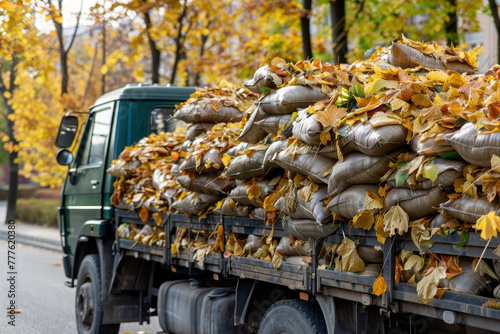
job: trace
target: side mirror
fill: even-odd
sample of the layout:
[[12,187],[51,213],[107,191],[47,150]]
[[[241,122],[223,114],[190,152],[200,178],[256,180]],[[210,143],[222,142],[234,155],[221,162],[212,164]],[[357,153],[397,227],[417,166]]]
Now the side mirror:
[[78,127],[78,118],[73,115],[66,115],[62,118],[59,129],[55,143],[55,146],[61,148],[67,148],[71,146],[75,137]]
[[73,156],[71,152],[69,150],[65,149],[60,149],[57,153],[56,155],[56,159],[59,164],[63,166],[65,166],[70,165],[73,161]]

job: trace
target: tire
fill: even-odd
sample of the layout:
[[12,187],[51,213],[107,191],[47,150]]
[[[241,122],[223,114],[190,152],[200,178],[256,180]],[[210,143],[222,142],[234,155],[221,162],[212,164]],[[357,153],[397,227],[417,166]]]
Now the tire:
[[301,300],[283,300],[272,305],[265,314],[260,324],[258,334],[322,334],[326,333],[326,327],[322,312],[318,305]]
[[77,281],[75,303],[75,310],[77,329],[79,334],[117,334],[119,331],[120,324],[104,325],[102,323],[103,312],[102,307],[102,290],[100,264],[98,255],[93,254],[85,256],[81,264],[78,272]]

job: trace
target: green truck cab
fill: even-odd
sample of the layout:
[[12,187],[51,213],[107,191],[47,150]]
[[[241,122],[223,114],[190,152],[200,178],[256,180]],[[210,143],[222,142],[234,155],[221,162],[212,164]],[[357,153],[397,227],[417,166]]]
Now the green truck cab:
[[[167,130],[176,105],[188,99],[194,88],[171,87],[164,85],[145,85],[138,84],[126,86],[108,93],[99,98],[90,109],[75,157],[66,149],[72,145],[73,139],[79,130],[77,117],[70,115],[64,116],[55,145],[63,149],[58,152],[57,159],[59,163],[70,166],[62,188],[62,198],[59,213],[59,224],[62,246],[64,254],[63,260],[65,275],[71,280],[66,284],[73,287],[85,257],[91,254],[96,255],[98,269],[102,270],[101,286],[105,286],[113,266],[112,249],[114,237],[112,222],[115,213],[110,201],[113,190],[113,178],[106,171],[124,148],[133,144],[150,133]],[[89,308],[89,297],[84,288],[80,300],[80,313],[88,313],[81,316],[79,327],[80,332],[93,332],[94,328],[90,326],[81,331],[80,325],[91,322]],[[115,322],[130,319],[126,310],[122,315],[109,315],[104,311],[103,318],[105,322]],[[128,308],[125,301],[122,310]]]

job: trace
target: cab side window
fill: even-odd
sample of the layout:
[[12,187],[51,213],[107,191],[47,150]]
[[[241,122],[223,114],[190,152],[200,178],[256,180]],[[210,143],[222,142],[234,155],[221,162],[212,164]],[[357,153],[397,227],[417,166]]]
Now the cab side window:
[[107,139],[109,135],[112,117],[112,108],[107,108],[96,112],[92,115],[87,126],[82,142],[82,146],[78,153],[77,162],[76,160],[77,166],[93,164],[100,164],[104,162]]
[[149,113],[149,134],[158,134],[161,132],[173,132],[179,122],[178,120],[172,118],[174,111],[174,106],[158,106],[151,109]]

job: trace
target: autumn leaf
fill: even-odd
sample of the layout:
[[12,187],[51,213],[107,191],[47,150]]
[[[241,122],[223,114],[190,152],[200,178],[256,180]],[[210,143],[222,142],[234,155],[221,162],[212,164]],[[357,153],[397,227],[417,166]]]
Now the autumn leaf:
[[426,228],[424,224],[418,221],[411,222],[411,236],[414,243],[418,248],[421,254],[425,253],[432,248],[434,242],[431,240],[433,235],[430,229]]
[[393,236],[397,234],[402,235],[408,231],[409,217],[407,213],[398,205],[395,205],[385,214],[383,223],[384,225],[384,231],[389,233],[389,236]]
[[16,8],[16,6],[7,0],[3,0],[1,1],[0,2],[0,8],[1,8],[7,11],[14,11]]
[[383,294],[386,291],[387,287],[387,282],[386,284],[384,277],[383,279],[383,275],[380,275],[375,281],[373,285],[373,294],[377,296],[379,296]]
[[424,266],[424,257],[417,255],[411,255],[406,261],[404,264],[404,270],[407,271],[411,270],[413,269],[416,264],[417,266],[417,272],[421,270]]
[[377,239],[379,243],[384,244],[386,240],[387,237],[389,237],[389,233],[384,230],[384,217],[381,215],[377,215],[376,221],[374,229],[375,229]]
[[417,294],[420,299],[426,304],[433,300],[437,292],[440,279],[446,278],[446,269],[440,266],[435,268],[427,275],[422,278],[417,284]]
[[247,186],[247,192],[249,199],[259,198],[261,195],[262,194],[261,187],[257,184],[255,179],[254,178],[250,185],[248,183]]
[[145,223],[148,221],[149,217],[149,210],[145,207],[147,206],[142,205],[140,210],[139,215],[141,219],[142,222]]
[[224,154],[222,158],[222,163],[223,161],[224,166],[228,166],[230,161],[231,161],[232,157],[227,154]]
[[351,239],[344,237],[341,244],[337,250],[337,254],[341,257],[341,268],[343,271],[360,272],[364,270],[365,265],[363,261],[359,256],[357,252],[355,243]]
[[500,157],[496,156],[498,155],[493,154],[491,160],[491,170],[493,170],[495,172],[500,174]]
[[500,231],[500,217],[496,215],[495,211],[492,211],[487,214],[479,218],[476,223],[476,229],[481,231],[481,239],[488,240],[493,237],[497,237],[497,231]]
[[359,228],[367,230],[371,229],[375,221],[373,212],[368,210],[365,210],[360,212],[353,217],[353,225],[355,228]]
[[[162,216],[162,212],[156,212],[154,213],[153,214],[153,218],[157,226],[160,226],[161,225],[163,221]],[[142,212],[142,207],[141,210]]]
[[369,190],[366,190],[365,204],[365,208],[366,210],[370,210],[383,209],[383,198],[373,192]]
[[347,108],[338,108],[335,104],[331,103],[333,104],[329,105],[323,110],[318,111],[317,116],[317,121],[321,123],[325,127],[331,126],[335,128],[340,124],[340,120],[347,114]]
[[439,172],[437,166],[434,164],[428,164],[423,167],[422,176],[432,181],[433,182],[437,179]]
[[500,102],[495,102],[488,105],[488,118],[492,121],[493,121],[498,119],[500,115]]
[[310,184],[302,188],[299,192],[299,193],[301,197],[304,201],[308,202],[311,200],[314,193],[316,191],[319,189],[319,186],[312,182]]

